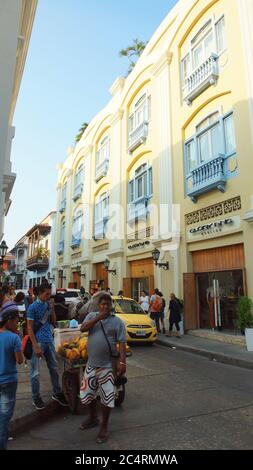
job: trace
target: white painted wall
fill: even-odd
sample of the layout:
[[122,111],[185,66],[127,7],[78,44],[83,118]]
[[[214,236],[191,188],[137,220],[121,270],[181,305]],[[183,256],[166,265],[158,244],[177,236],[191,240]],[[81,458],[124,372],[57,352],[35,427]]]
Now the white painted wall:
[[0,0],[0,67],[1,71],[0,76],[0,153],[0,239],[3,237],[4,213],[4,198],[5,196],[2,191],[3,185],[3,180],[6,166],[6,162],[10,161],[10,152],[11,148],[10,141],[8,141],[9,132],[9,128],[12,124],[9,120],[11,106],[15,72],[19,30],[19,26],[22,6],[22,0]]

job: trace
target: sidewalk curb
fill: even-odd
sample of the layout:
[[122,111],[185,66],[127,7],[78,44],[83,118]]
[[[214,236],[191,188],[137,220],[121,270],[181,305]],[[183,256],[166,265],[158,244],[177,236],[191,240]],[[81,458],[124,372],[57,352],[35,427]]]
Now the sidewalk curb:
[[253,361],[246,361],[245,359],[241,359],[234,357],[232,357],[222,353],[218,353],[205,349],[181,344],[176,344],[173,342],[166,341],[161,339],[157,339],[156,344],[161,345],[167,347],[171,349],[174,347],[179,350],[198,355],[205,357],[211,360],[216,360],[216,361],[224,364],[231,365],[252,370],[253,370]]
[[[24,432],[29,430],[47,420],[54,415],[55,415],[65,409],[55,402],[47,403],[45,409],[40,411],[35,410],[28,414],[16,419],[12,420],[10,424],[10,433],[16,435]],[[31,409],[34,408],[31,401]]]

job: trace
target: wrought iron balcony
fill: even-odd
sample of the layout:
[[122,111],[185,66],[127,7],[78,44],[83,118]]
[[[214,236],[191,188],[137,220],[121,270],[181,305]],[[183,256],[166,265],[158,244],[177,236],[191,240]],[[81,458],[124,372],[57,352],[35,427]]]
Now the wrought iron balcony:
[[191,75],[186,79],[186,85],[183,90],[183,99],[188,103],[186,104],[191,104],[194,99],[199,95],[206,89],[217,82],[219,76],[218,63],[218,55],[213,53],[212,53],[210,57],[197,68],[193,71]]
[[101,162],[101,163],[96,165],[96,174],[95,178],[96,182],[97,182],[107,174],[109,167],[109,160],[107,159]]
[[149,122],[145,121],[139,125],[135,130],[129,133],[129,137],[128,150],[131,154],[135,149],[146,141],[148,134]]
[[148,202],[149,198],[146,196],[143,197],[138,199],[128,204],[128,223],[132,223],[136,220],[146,220],[148,209]]
[[208,161],[203,163],[197,167],[192,170],[187,183],[187,194],[195,203],[198,197],[202,194],[210,191],[213,189],[217,189],[221,191],[221,192],[225,192],[225,187],[227,179],[225,169],[225,155],[220,154],[212,159]]
[[84,187],[83,183],[79,183],[74,189],[73,197],[73,201],[74,201],[78,200],[81,196],[83,192],[83,187]]
[[64,213],[66,209],[66,199],[64,199],[63,201],[62,199],[59,210],[60,213]]
[[58,255],[62,255],[64,252],[64,247],[65,243],[64,241],[60,241],[59,243],[58,250]]
[[49,258],[46,256],[41,256],[38,254],[34,256],[27,259],[27,269],[30,271],[45,271],[48,269],[49,265]]

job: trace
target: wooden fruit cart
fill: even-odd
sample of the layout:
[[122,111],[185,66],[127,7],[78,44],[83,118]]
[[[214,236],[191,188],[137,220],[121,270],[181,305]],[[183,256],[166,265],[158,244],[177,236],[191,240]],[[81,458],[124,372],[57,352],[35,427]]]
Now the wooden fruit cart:
[[[62,356],[59,356],[63,363],[63,367],[62,384],[63,391],[69,404],[69,408],[72,414],[76,414],[77,412],[80,401],[79,395],[80,391],[80,387],[86,365],[87,361],[83,359],[79,359],[72,361]],[[122,386],[116,388],[115,406],[120,406],[123,402],[125,398],[125,385],[120,385]]]

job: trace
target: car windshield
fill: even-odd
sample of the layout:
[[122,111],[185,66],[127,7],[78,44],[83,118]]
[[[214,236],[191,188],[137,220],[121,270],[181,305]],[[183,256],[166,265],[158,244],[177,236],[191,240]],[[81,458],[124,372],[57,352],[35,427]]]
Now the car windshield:
[[64,297],[67,298],[74,298],[78,297],[78,292],[66,292],[65,294],[64,292]]
[[130,314],[145,314],[145,313],[139,304],[133,300],[130,300],[118,299],[114,301],[115,311],[117,313],[121,314],[125,313]]

